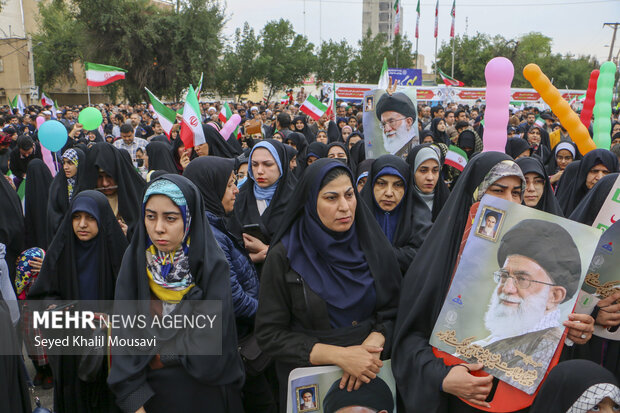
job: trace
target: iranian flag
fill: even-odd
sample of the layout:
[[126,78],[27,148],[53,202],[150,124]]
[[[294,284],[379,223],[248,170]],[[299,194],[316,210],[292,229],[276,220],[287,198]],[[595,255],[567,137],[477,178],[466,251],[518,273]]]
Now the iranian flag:
[[536,126],[540,128],[544,128],[546,122],[539,116],[537,116],[535,121],[534,124]]
[[221,108],[219,115],[218,113],[218,118],[222,123],[222,125],[226,123],[230,118],[232,116],[232,112],[228,103],[224,103]]
[[317,99],[311,95],[309,95],[305,102],[304,102],[300,108],[300,110],[315,120],[315,121],[321,118],[322,115],[327,111],[328,107]]
[[151,104],[152,109],[155,113],[159,122],[167,137],[170,139],[170,132],[176,120],[176,112],[172,109],[166,106],[147,88],[145,88],[148,94]]
[[381,70],[380,77],[379,79],[377,88],[380,89],[386,89],[390,86],[388,68],[387,58],[384,57],[383,65]]
[[435,15],[435,22],[434,33],[434,37],[437,38],[438,36],[438,17],[439,13],[438,12],[438,0],[437,0],[436,4]]
[[335,83],[332,84],[332,89],[328,103],[328,108],[325,114],[329,120],[334,114],[335,116],[335,105],[336,101],[335,96]]
[[458,147],[454,145],[450,145],[449,150],[446,155],[445,164],[453,167],[462,172],[468,161],[468,157],[464,151]]
[[87,85],[95,87],[102,86],[112,83],[118,80],[125,79],[126,70],[112,66],[86,62],[85,65]]
[[51,106],[51,118],[53,119],[57,119],[57,109],[54,101],[42,92],[41,99],[41,103],[43,107],[50,106]]
[[181,125],[180,136],[186,148],[190,148],[202,144],[206,142],[202,126],[199,103],[194,89],[190,84],[186,99],[183,112],[183,116]]
[[395,0],[394,5],[395,16],[394,21],[394,35],[398,35],[400,31],[400,27],[401,13],[402,12],[400,2],[399,0]]
[[454,38],[455,32],[455,0],[453,0],[453,4],[452,6],[451,13],[450,13],[452,18],[450,34],[451,39],[452,38]]
[[18,111],[19,114],[23,116],[26,110],[26,107],[22,100],[21,95],[16,95],[12,101],[11,102],[11,108]]
[[438,71],[444,83],[448,86],[453,86],[460,87],[464,86],[464,83],[459,80],[456,79],[451,77],[446,74],[440,69],[438,69]]
[[419,30],[420,12],[420,0],[418,0],[417,4],[416,13],[417,11],[416,27],[415,34],[415,38],[418,39],[419,37]]

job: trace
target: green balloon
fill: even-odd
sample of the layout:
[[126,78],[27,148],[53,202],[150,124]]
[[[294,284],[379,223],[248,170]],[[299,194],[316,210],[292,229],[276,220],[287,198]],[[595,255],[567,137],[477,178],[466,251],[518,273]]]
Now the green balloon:
[[98,109],[91,107],[83,109],[79,114],[78,121],[83,126],[84,130],[88,131],[97,129],[101,124],[103,120],[102,115]]
[[602,64],[600,68],[600,72],[597,83],[597,87],[595,97],[595,105],[593,111],[594,118],[593,127],[593,139],[597,148],[610,149],[611,141],[611,121],[612,107],[611,107],[613,88],[615,79],[616,67],[613,62],[608,61]]

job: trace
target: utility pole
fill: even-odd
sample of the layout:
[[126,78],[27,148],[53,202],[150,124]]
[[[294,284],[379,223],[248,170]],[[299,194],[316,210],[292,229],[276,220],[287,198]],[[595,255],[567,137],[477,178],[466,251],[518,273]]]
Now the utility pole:
[[608,61],[612,61],[613,52],[615,41],[617,30],[620,25],[620,21],[615,23],[604,23],[603,27],[607,26],[612,27],[614,28],[613,35],[610,47],[609,58],[608,56]]

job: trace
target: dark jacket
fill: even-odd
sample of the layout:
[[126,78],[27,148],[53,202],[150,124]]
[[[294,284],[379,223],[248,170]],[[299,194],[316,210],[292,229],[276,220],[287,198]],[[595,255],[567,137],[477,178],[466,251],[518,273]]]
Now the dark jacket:
[[9,166],[13,174],[18,177],[22,178],[26,173],[28,163],[33,159],[42,159],[41,147],[39,143],[35,141],[35,148],[32,154],[27,157],[22,158],[18,147],[12,150],[10,155]]
[[211,226],[214,235],[220,247],[225,255],[230,267],[230,276],[232,295],[232,300],[238,328],[238,336],[243,337],[251,331],[253,321],[258,305],[259,281],[257,271],[244,249],[235,242],[226,229],[224,223],[224,219],[208,211],[204,211]]

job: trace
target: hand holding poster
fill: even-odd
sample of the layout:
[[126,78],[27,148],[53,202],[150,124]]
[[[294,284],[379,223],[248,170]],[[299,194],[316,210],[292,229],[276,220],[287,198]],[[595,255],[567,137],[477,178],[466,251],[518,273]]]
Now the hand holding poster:
[[488,195],[482,199],[447,296],[431,336],[431,345],[468,363],[483,363],[485,371],[511,386],[529,395],[533,395],[542,381],[562,340],[565,329],[562,324],[573,309],[579,288],[585,276],[588,263],[592,257],[598,236],[596,229],[575,222]]
[[405,158],[409,150],[419,143],[417,117],[416,88],[399,88],[391,96],[382,89],[370,90],[364,94],[364,107],[363,124],[365,133],[366,159],[376,158],[385,154],[392,154]]

